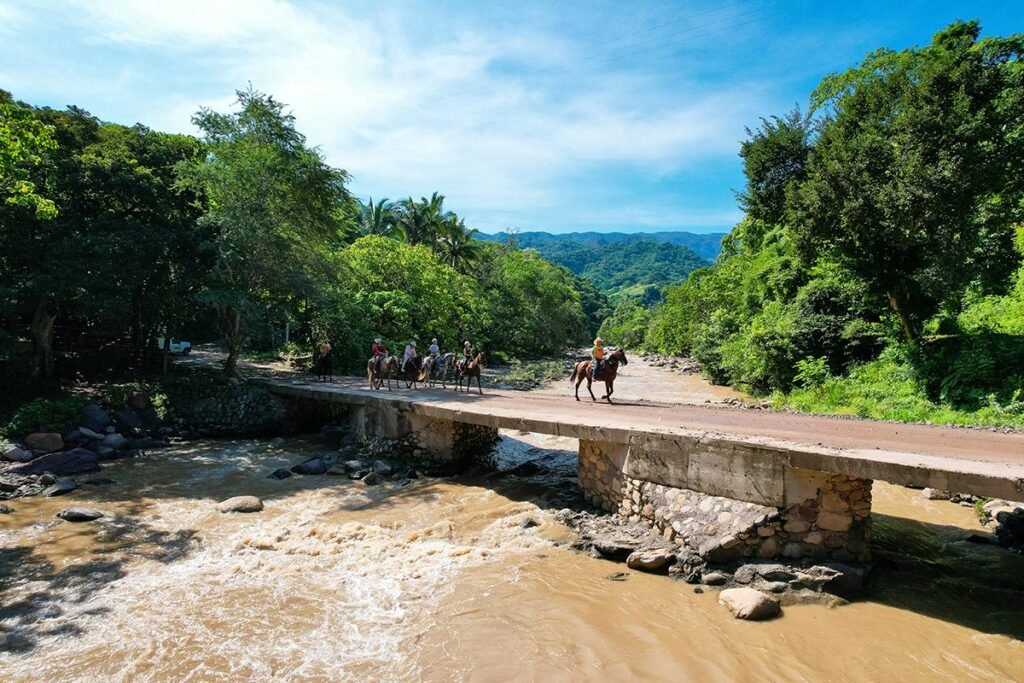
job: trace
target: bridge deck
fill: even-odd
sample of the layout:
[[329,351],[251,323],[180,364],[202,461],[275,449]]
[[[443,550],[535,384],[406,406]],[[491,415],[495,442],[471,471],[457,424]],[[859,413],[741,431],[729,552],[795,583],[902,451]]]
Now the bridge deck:
[[1024,435],[997,431],[892,423],[712,406],[618,402],[614,405],[536,393],[488,390],[483,396],[438,390],[371,391],[351,380],[322,384],[281,380],[267,382],[274,393],[309,399],[357,405],[391,405],[425,416],[493,427],[628,444],[630,437],[645,436],[670,440],[719,440],[772,451],[792,466],[919,486],[938,486],[952,491],[1019,500],[1024,499]]

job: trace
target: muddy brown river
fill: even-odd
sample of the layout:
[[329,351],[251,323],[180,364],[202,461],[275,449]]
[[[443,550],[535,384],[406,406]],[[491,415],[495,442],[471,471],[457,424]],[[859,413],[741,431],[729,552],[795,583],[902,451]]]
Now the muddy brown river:
[[[626,567],[568,550],[573,533],[554,520],[554,513],[574,499],[575,442],[566,439],[505,433],[498,451],[499,470],[533,458],[545,464],[543,473],[525,478],[492,471],[369,486],[340,476],[265,478],[270,471],[328,450],[316,436],[284,441],[201,441],[106,466],[92,477],[114,480],[107,485],[86,485],[66,497],[12,500],[13,513],[0,517],[0,681],[149,681],[320,680],[535,681],[658,680],[818,681],[913,680],[1002,681],[1024,679],[1024,559],[965,539],[980,528],[972,509],[922,498],[919,492],[875,483],[876,567],[869,599],[836,608],[812,605],[786,607],[783,618],[764,623],[738,622],[718,602],[713,588],[697,595],[693,586],[666,577],[630,572],[624,581],[608,578]],[[215,502],[237,494],[259,495],[267,505],[263,513],[219,514]],[[55,519],[56,512],[74,505],[100,508],[114,514],[111,520],[76,525]]]

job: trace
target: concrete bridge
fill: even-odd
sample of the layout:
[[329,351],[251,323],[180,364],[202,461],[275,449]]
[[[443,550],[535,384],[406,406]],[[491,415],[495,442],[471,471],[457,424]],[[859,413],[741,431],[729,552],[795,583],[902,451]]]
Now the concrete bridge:
[[1024,435],[991,431],[900,424],[697,405],[576,403],[572,398],[520,392],[491,391],[484,395],[425,390],[374,392],[354,383],[320,384],[280,380],[266,383],[273,394],[347,414],[358,438],[376,452],[388,451],[435,461],[456,461],[488,452],[500,428],[579,438],[579,484],[589,502],[654,526],[670,539],[682,541],[716,562],[745,556],[859,560],[869,559],[871,485],[874,480],[1017,500],[1024,499]]

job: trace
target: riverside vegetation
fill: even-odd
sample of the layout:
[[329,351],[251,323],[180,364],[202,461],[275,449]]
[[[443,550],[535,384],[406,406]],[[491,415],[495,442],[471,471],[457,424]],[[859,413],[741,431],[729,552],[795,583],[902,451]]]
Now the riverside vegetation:
[[723,250],[715,264],[664,290],[665,303],[649,308],[634,300],[625,300],[600,328],[605,340],[696,358],[710,379],[773,398],[778,407],[888,419],[956,424],[1024,426],[1024,85],[1024,35],[980,39],[980,25],[963,21],[938,32],[929,45],[898,51],[879,49],[848,71],[826,77],[811,96],[809,112],[766,118],[740,147],[747,184],[738,196],[746,217],[723,239]]

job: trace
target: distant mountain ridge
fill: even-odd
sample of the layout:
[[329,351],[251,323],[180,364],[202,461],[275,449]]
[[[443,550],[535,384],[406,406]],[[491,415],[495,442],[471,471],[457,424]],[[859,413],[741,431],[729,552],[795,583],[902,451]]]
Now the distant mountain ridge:
[[[681,282],[694,270],[710,265],[718,255],[722,234],[700,235],[685,232],[641,233],[636,234],[591,232],[556,234],[541,232],[517,233],[515,238],[520,248],[536,250],[545,258],[591,281],[615,303],[627,298],[640,300],[646,305],[659,301],[663,287]],[[508,234],[479,234],[480,239],[503,242],[508,239]]]
[[[712,262],[716,260],[721,250],[721,240],[728,233],[696,233],[681,231],[647,232],[637,233],[610,232],[608,233],[591,231],[556,234],[540,231],[519,232],[517,238],[521,248],[534,248],[543,253],[544,247],[559,242],[568,242],[598,247],[618,242],[648,241],[672,244],[687,247],[702,258]],[[488,234],[480,233],[477,237],[490,241],[503,241],[507,238],[505,233]]]

